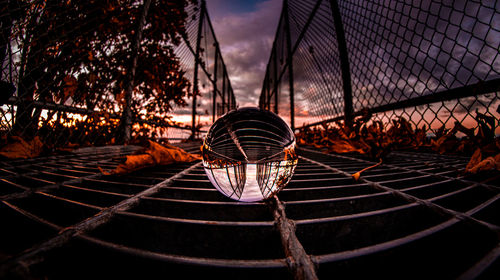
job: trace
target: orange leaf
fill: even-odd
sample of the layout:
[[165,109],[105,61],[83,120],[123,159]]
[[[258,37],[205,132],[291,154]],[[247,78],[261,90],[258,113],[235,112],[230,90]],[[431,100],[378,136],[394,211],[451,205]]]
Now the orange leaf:
[[32,140],[28,142],[20,137],[14,136],[12,138],[17,142],[15,142],[10,144],[0,149],[0,155],[11,159],[26,158],[32,158],[40,155],[43,150],[43,144],[38,136],[37,136]]
[[126,156],[126,162],[119,165],[117,167],[114,171],[110,172],[113,174],[124,174],[132,172],[143,168],[148,167],[155,165],[155,162],[151,155],[147,154],[140,154],[138,155],[130,155]]
[[485,159],[478,163],[467,171],[468,172],[474,174],[480,171],[493,170],[499,170],[500,172],[500,161],[499,161],[495,159],[500,158],[500,154],[494,157],[489,157]]
[[361,173],[368,170],[376,167],[380,165],[381,163],[382,165],[382,159],[380,159],[379,163],[376,164],[365,168],[351,175],[354,179],[354,180],[358,181],[361,175]]
[[190,154],[177,147],[173,146],[167,144],[163,146],[153,141],[149,141],[149,147],[143,153],[134,155],[128,155],[125,162],[117,166],[115,170],[108,172],[101,169],[101,171],[104,175],[119,174],[125,174],[148,167],[158,165],[165,165],[180,162],[190,162],[201,159],[200,155]]
[[112,175],[112,173],[107,171],[106,171],[99,166],[98,167],[98,168],[103,175]]
[[480,162],[481,162],[482,156],[481,150],[482,149],[478,148],[471,157],[471,158],[468,163],[465,169],[466,172],[468,172],[475,166]]
[[156,163],[156,164],[163,165],[170,164],[176,162],[190,162],[201,159],[201,157],[197,155],[191,154],[184,151],[183,149],[167,144],[164,146],[152,141],[149,141],[150,146],[146,153],[152,156]]
[[361,175],[361,172],[357,172],[351,175],[354,179],[356,181],[358,181]]
[[348,141],[342,140],[334,140],[336,141],[331,141],[331,145],[329,150],[332,152],[338,153],[342,153],[357,152],[361,154],[365,154],[365,151],[361,149],[355,147],[350,143]]

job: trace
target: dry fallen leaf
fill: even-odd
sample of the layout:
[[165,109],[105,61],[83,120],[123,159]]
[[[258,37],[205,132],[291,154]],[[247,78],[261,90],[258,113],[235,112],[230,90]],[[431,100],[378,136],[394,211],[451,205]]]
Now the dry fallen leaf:
[[354,180],[358,181],[361,175],[361,173],[368,170],[376,167],[380,165],[381,163],[382,165],[382,159],[380,159],[379,163],[376,164],[365,168],[351,175],[354,179]]
[[482,156],[481,149],[479,148],[477,148],[474,153],[471,157],[465,169],[466,172],[468,172],[482,160]]
[[471,168],[465,171],[470,173],[475,174],[481,171],[494,170],[500,171],[500,154],[496,155],[498,156],[492,157],[488,157],[475,165]]
[[117,174],[124,174],[132,172],[137,170],[155,165],[155,162],[151,155],[147,154],[140,154],[136,155],[130,155],[126,156],[126,161],[123,163],[118,165],[115,170],[114,170],[110,172],[104,172],[102,173],[106,175]]
[[472,156],[465,169],[465,172],[475,174],[481,171],[494,170],[499,170],[500,172],[500,153],[499,153],[495,156],[490,156],[483,159],[482,156],[483,156],[482,151],[480,148],[476,149],[476,150]]
[[331,143],[329,147],[329,151],[331,152],[340,153],[344,153],[357,152],[361,154],[365,154],[366,153],[363,149],[354,147],[352,144],[345,140],[339,140],[335,141],[331,141]]
[[104,175],[120,174],[124,174],[144,168],[157,165],[164,165],[181,162],[190,162],[202,159],[199,155],[187,153],[183,149],[170,145],[166,144],[163,146],[153,141],[149,141],[149,147],[140,154],[130,155],[126,156],[126,161],[118,165],[115,170],[108,172],[99,168]]
[[36,157],[42,153],[43,149],[43,144],[38,136],[37,136],[30,141],[26,141],[22,138],[14,135],[11,139],[16,141],[12,143],[5,146],[0,149],[0,155],[11,159],[15,159],[24,158],[24,159]]

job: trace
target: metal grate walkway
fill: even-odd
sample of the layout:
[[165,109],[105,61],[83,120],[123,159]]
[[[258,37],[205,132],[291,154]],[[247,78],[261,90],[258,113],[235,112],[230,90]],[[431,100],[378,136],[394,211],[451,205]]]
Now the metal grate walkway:
[[[279,200],[256,203],[240,203],[229,200],[215,190],[206,177],[200,163],[160,166],[121,176],[102,176],[96,166],[111,169],[117,165],[116,157],[135,151],[135,146],[85,150],[80,153],[29,160],[5,161],[0,163],[0,214],[2,226],[0,233],[0,278],[45,278],[52,279],[118,277],[164,278],[170,275],[182,275],[187,278],[216,276],[220,278],[291,278],[300,274],[295,243],[281,241],[290,228],[295,228],[296,241],[301,245],[314,265],[319,279],[374,277],[392,278],[487,279],[500,274],[500,179],[497,172],[481,178],[457,177],[467,162],[467,158],[410,152],[394,152],[383,165],[365,172],[358,182],[349,175],[374,163],[356,157],[324,154],[314,150],[300,149],[299,165],[290,184],[279,193]],[[200,146],[184,146],[189,151],[197,150]]]

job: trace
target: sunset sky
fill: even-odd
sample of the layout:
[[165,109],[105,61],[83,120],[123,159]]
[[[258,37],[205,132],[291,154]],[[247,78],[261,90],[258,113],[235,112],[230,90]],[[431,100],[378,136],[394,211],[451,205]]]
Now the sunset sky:
[[207,0],[207,7],[214,29],[216,35],[220,45],[223,58],[227,67],[230,80],[238,103],[240,107],[251,106],[257,106],[264,76],[280,14],[282,0],[256,0],[252,1],[248,0],[243,1],[225,0]]
[[[282,7],[282,0],[255,0],[251,1],[215,0],[206,0],[207,10],[214,29],[215,35],[219,43],[222,55],[236,100],[238,107],[257,106],[262,86],[266,68],[268,62]],[[199,114],[197,121],[203,124],[202,130],[207,131],[212,122],[210,90],[201,88],[200,92],[205,97],[198,101],[203,105],[198,110]],[[187,125],[191,125],[191,110],[190,106],[176,109],[172,115],[174,121]],[[189,134],[189,131],[173,130],[173,137],[183,137]],[[206,108],[209,114],[203,114]]]

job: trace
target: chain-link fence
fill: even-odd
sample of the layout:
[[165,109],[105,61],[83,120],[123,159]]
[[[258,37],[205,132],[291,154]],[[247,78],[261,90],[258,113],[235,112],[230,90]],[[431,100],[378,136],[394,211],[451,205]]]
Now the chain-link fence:
[[184,139],[190,137],[198,137],[204,126],[221,114],[236,106],[234,97],[227,73],[204,2],[195,0],[177,1],[106,1],[0,0],[0,56],[1,68],[0,133],[4,139],[16,135],[28,140],[38,137],[51,146],[62,146],[72,143],[98,145],[125,142],[141,137],[150,138]]
[[343,1],[331,0],[305,1],[285,0],[278,29],[267,68],[260,100],[260,106],[278,112],[294,127],[304,127],[337,120],[351,119],[367,108],[379,119],[386,123],[397,117],[403,117],[411,121],[415,126],[436,129],[442,126],[451,127],[457,121],[469,127],[476,127],[476,111],[496,118],[496,133],[500,132],[498,121],[500,117],[500,5],[498,1],[413,1],[409,0],[387,1]]
[[[192,135],[200,136],[198,133],[208,130],[208,128],[218,117],[231,110],[236,108],[236,102],[227,71],[226,66],[221,55],[220,48],[213,29],[204,1],[198,6],[191,5],[188,10],[188,14],[186,26],[186,44],[176,50],[184,64],[184,68],[189,70],[189,79],[198,81],[193,87],[193,91],[198,93],[194,100],[195,106],[193,106],[193,99],[189,100],[189,106],[184,108],[178,108],[173,112],[181,119],[189,120],[192,126],[195,130],[191,131]],[[197,61],[193,58],[197,55],[200,58]]]

